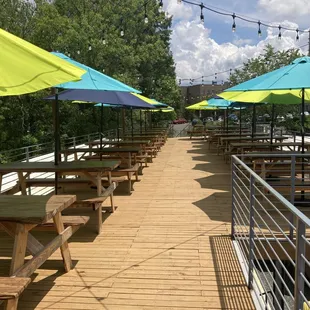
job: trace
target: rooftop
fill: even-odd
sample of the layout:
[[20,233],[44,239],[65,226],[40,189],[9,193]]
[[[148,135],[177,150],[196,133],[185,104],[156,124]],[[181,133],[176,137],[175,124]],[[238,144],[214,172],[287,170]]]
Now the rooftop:
[[[207,144],[202,141],[193,141],[170,138],[151,166],[145,169],[140,182],[134,184],[135,190],[131,196],[116,196],[115,200],[118,207],[114,214],[109,214],[105,217],[101,234],[96,236],[94,216],[89,223],[70,238],[69,244],[75,268],[68,273],[61,272],[62,263],[59,250],[33,275],[34,279],[22,296],[19,305],[20,309],[104,309],[115,310],[158,309],[162,310],[187,309],[203,310],[208,309],[254,309],[254,307],[230,239],[231,198],[230,187],[230,166],[223,163],[222,158],[209,152]],[[0,232],[1,261],[0,276],[8,274],[13,241],[7,234]],[[44,242],[52,232],[40,232],[37,237]],[[91,210],[71,209],[70,212],[81,214],[91,214]]]

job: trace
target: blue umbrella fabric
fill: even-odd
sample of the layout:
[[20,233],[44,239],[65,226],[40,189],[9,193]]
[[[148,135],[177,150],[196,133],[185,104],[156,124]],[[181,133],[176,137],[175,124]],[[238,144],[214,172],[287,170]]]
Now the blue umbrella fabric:
[[248,91],[271,90],[290,90],[295,89],[310,88],[310,57],[302,57],[296,59],[290,64],[288,65],[268,73],[262,75],[230,88],[227,89],[223,92],[242,91]]
[[80,63],[61,53],[56,52],[52,52],[52,54],[57,56],[67,61],[76,66],[86,70],[85,74],[81,76],[81,80],[77,82],[71,82],[60,84],[54,87],[68,89],[91,89],[98,90],[115,91],[132,92],[137,93],[141,93],[140,91],[133,88],[119,81],[85,65]]
[[[67,100],[72,101],[76,100],[90,102],[98,102],[108,104],[116,105],[120,105],[124,107],[141,108],[146,109],[154,109],[153,105],[149,104],[135,96],[127,92],[115,91],[90,90],[90,89],[74,89],[70,90],[66,90],[58,94],[58,100]],[[43,99],[50,100],[54,100],[56,96],[50,96]]]

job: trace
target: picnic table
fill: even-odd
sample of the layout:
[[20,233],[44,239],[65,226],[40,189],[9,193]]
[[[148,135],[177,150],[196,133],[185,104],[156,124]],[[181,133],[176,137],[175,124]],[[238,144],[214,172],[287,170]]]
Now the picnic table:
[[[271,136],[269,135],[262,135],[258,136],[251,137],[251,136],[242,137],[238,136],[228,137],[222,137],[220,138],[221,142],[221,147],[218,147],[218,153],[219,155],[219,150],[222,146],[222,150],[223,148],[225,153],[230,151],[229,146],[231,143],[240,142],[238,143],[247,142],[254,142],[265,141],[267,142],[271,140]],[[283,136],[273,136],[273,139],[276,143],[276,141],[281,142],[288,138],[289,137]]]
[[[21,188],[22,195],[27,195],[26,187],[31,173],[48,172],[55,173],[61,175],[80,175],[84,177],[95,186],[97,187],[97,193],[99,197],[104,193],[105,189],[102,185],[101,178],[102,173],[108,173],[109,185],[112,185],[111,178],[111,171],[118,167],[120,164],[120,160],[107,160],[103,161],[82,161],[62,162],[56,165],[52,162],[15,162],[0,165],[0,192],[1,190],[3,175],[16,172],[18,175],[18,182],[11,191],[17,190],[17,193]],[[67,179],[71,182],[80,179]],[[113,207],[113,197],[111,194],[111,202]],[[56,181],[53,179],[46,179],[46,181]],[[58,181],[63,179],[57,179]]]
[[[246,150],[250,150],[261,149],[273,151],[271,152],[274,153],[273,150],[278,150],[279,148],[283,151],[283,147],[286,147],[291,151],[295,152],[297,147],[297,151],[301,151],[302,143],[300,142],[288,142],[274,143],[268,142],[262,143],[258,142],[254,143],[252,142],[246,143],[248,142],[245,142],[241,143],[230,143],[229,146],[229,152],[231,152],[232,153],[235,149],[237,154],[244,154]],[[304,146],[307,151],[310,149],[310,143],[305,143]]]
[[[38,268],[59,248],[60,248],[63,259],[65,270],[67,272],[72,269],[72,263],[69,249],[67,241],[79,227],[87,222],[88,218],[84,217],[76,217],[78,225],[69,225],[65,228],[61,212],[72,205],[76,199],[76,195],[55,195],[50,197],[44,196],[19,196],[8,195],[0,197],[0,226],[7,233],[14,238],[14,244],[10,272],[10,276],[23,277],[29,277]],[[57,236],[45,246],[40,243],[30,232],[35,227],[47,224],[51,221],[57,232]],[[25,263],[26,250],[34,256]]]
[[[59,153],[64,154],[65,161],[67,161],[69,155],[74,154],[74,159],[77,160],[84,159],[87,153],[90,156],[94,153],[101,155],[116,155],[122,159],[125,159],[124,154],[128,160],[128,167],[129,169],[132,165],[132,154],[136,154],[140,153],[142,149],[139,147],[106,147],[101,149],[99,148],[76,148],[63,150]],[[82,154],[80,158],[78,158],[78,153]]]
[[[126,140],[127,141],[122,140],[118,141],[103,141],[102,146],[104,146],[108,145],[120,147],[127,146],[138,146],[142,147],[147,145],[151,143],[151,141],[146,139],[144,140],[136,140],[132,141]],[[91,148],[94,147],[100,147],[100,140],[95,140],[90,142],[84,143],[87,145]]]

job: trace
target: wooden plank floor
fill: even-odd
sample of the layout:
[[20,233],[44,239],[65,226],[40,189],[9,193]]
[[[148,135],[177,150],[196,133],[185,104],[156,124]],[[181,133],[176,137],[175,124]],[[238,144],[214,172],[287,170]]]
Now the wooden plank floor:
[[[63,273],[62,263],[58,251],[34,274],[32,283],[24,293],[20,301],[19,309],[90,309],[123,310],[182,310],[193,309],[197,310],[214,309],[254,309],[229,237],[230,223],[230,182],[229,165],[224,163],[222,157],[209,153],[205,142],[197,140],[177,139],[170,139],[149,168],[145,168],[140,182],[134,185],[135,190],[131,196],[116,196],[117,212],[105,217],[102,234],[98,237],[94,232],[93,221],[76,233],[70,240],[70,250],[76,267],[67,274]],[[7,275],[9,266],[12,241],[8,236],[0,232],[0,275]],[[49,240],[51,233],[35,232],[43,242]],[[76,209],[72,212],[93,215],[91,210]]]

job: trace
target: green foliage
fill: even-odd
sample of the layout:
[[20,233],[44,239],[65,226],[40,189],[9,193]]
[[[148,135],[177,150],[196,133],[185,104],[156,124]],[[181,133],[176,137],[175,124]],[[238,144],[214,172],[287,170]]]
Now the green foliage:
[[[175,66],[170,49],[171,19],[158,12],[158,4],[156,0],[148,1],[147,7],[148,23],[144,24],[144,10],[143,3],[139,0],[128,0],[122,5],[112,1],[100,0],[96,1],[82,0],[56,0],[52,1],[44,0],[29,1],[19,0],[0,0],[0,27],[9,31],[49,51],[59,51],[68,55],[80,62],[90,66],[125,83],[141,90],[145,95],[175,107],[180,100],[179,88],[176,83]],[[36,141],[41,142],[47,142],[52,140],[53,136],[51,103],[42,100],[49,92],[44,91],[19,97],[2,98],[0,104],[0,145],[1,149],[15,148],[31,144]],[[85,134],[100,130],[100,109],[90,104],[80,105],[62,101],[60,105],[61,111],[60,121],[61,127],[61,135],[73,136]],[[103,124],[105,130],[109,128],[116,128],[117,113],[109,109],[104,109]],[[159,113],[155,116],[158,121],[167,118],[169,113]],[[124,30],[124,37],[120,35],[120,30]],[[138,122],[136,115],[133,119]]]

